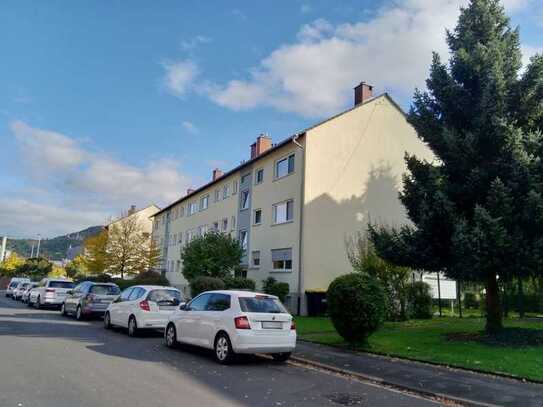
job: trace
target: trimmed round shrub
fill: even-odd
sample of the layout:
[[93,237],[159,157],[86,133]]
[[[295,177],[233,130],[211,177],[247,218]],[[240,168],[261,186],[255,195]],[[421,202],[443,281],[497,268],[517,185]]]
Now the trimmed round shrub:
[[417,281],[410,285],[408,289],[408,310],[410,318],[419,319],[428,319],[432,318],[432,299],[431,288],[428,284],[421,281]]
[[205,291],[218,290],[225,289],[225,283],[221,279],[213,277],[202,276],[196,278],[190,282],[191,294],[193,298]]
[[225,278],[224,277],[223,281],[225,285],[225,289],[239,290],[243,290],[254,291],[256,287],[255,282],[251,279],[240,277],[233,277],[229,276]]
[[268,294],[273,295],[278,297],[281,302],[284,302],[286,298],[290,291],[290,288],[288,283],[276,281],[273,277],[270,277],[263,281],[263,291]]
[[365,342],[370,335],[377,330],[384,320],[386,308],[386,300],[383,288],[377,278],[361,273],[352,273],[338,277],[332,281],[327,292],[328,313],[336,330],[349,343]]

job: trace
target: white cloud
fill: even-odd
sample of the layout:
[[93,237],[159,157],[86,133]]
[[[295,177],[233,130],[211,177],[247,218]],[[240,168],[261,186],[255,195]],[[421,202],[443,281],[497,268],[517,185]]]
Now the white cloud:
[[[28,175],[29,186],[40,185],[41,193],[31,194],[24,199],[26,208],[34,205],[35,212],[32,217],[41,221],[50,217],[50,230],[57,230],[55,224],[58,213],[64,215],[68,213],[90,213],[86,216],[68,216],[66,221],[60,223],[65,226],[73,221],[77,223],[78,218],[85,222],[92,219],[87,226],[94,224],[99,217],[103,220],[106,214],[118,214],[121,209],[135,203],[139,207],[154,203],[161,205],[176,200],[191,183],[191,179],[180,171],[180,163],[171,159],[155,159],[140,167],[125,163],[103,154],[97,153],[83,146],[71,137],[57,132],[35,128],[21,121],[11,123],[11,131],[19,146],[21,162],[35,163]],[[8,210],[0,212],[8,215],[0,218],[11,218],[21,222],[22,228],[27,223],[20,211],[14,211],[11,205]],[[3,202],[4,207],[8,208],[7,202]],[[22,199],[20,195],[13,200]],[[56,205],[49,204],[54,200]]]
[[198,35],[188,40],[185,40],[181,42],[181,48],[184,50],[189,51],[194,49],[198,47],[200,45],[209,43],[213,40],[210,38],[202,35]]
[[522,56],[523,66],[525,67],[529,64],[530,60],[530,58],[536,55],[537,54],[543,54],[543,46],[537,47],[527,45],[523,45],[521,49],[522,51]]
[[192,134],[196,134],[199,133],[199,130],[192,122],[188,121],[183,121],[182,123],[182,127],[187,131]]
[[184,96],[186,92],[190,89],[194,81],[199,74],[199,68],[192,60],[183,60],[182,61],[172,62],[166,62],[162,64],[165,71],[164,83],[167,89],[173,94],[177,96]]
[[[268,106],[284,111],[294,112],[306,116],[324,116],[337,112],[346,106],[351,99],[352,87],[363,80],[376,85],[378,90],[392,89],[401,96],[410,96],[415,87],[423,87],[431,60],[432,51],[438,51],[445,59],[449,53],[445,43],[445,28],[453,28],[457,20],[460,6],[466,4],[468,0],[405,0],[383,8],[369,21],[333,25],[322,18],[301,27],[295,42],[281,46],[249,70],[245,79],[234,79],[222,85],[208,86],[208,96],[219,105],[236,110],[250,109],[259,106]],[[506,0],[505,5],[508,12],[516,11],[529,4],[531,0]]]

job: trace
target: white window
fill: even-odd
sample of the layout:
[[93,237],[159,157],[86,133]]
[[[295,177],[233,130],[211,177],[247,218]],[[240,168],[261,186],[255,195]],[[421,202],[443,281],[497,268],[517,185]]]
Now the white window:
[[294,162],[295,158],[294,154],[289,155],[289,156],[282,159],[276,162],[275,167],[275,177],[277,178],[281,178],[290,174],[294,172]]
[[248,244],[248,234],[246,230],[241,230],[240,233],[240,239],[239,237],[240,243],[244,252],[247,250]]
[[252,263],[253,267],[260,267],[260,251],[253,251],[252,254]]
[[172,245],[176,245],[177,243],[177,234],[174,234],[173,237]]
[[264,173],[264,169],[258,169],[255,174],[255,184],[259,184],[263,182]]
[[275,271],[292,271],[292,248],[286,248],[284,249],[275,249],[271,250],[273,269]]
[[250,178],[250,174],[244,174],[241,178],[241,184],[245,184],[249,179]]
[[225,199],[229,197],[230,191],[229,185],[224,185],[223,190],[223,199]]
[[250,194],[249,190],[246,190],[241,192],[241,209],[248,209],[250,205]]
[[184,206],[183,204],[180,208],[180,217],[183,217],[184,215]]
[[231,221],[231,229],[234,230],[235,230],[236,224],[236,220],[235,216],[232,216]]
[[198,211],[198,202],[191,202],[189,208],[189,215],[192,215]]
[[216,189],[214,195],[214,201],[217,202],[220,200],[220,189]]
[[165,215],[161,216],[162,221],[162,225],[166,224],[165,223],[165,216],[163,216]]
[[253,220],[253,224],[256,225],[260,225],[262,222],[262,210],[260,209],[256,209],[254,212]]
[[222,223],[222,231],[226,232],[228,229],[228,218],[223,218]]
[[273,205],[273,224],[279,224],[289,222],[293,220],[293,203],[292,199],[287,201],[283,202]]
[[238,189],[238,184],[237,180],[234,180],[233,183],[233,190],[232,194],[236,194]]
[[209,202],[209,195],[205,195],[207,196],[202,197],[200,201],[200,211],[206,210],[208,208]]

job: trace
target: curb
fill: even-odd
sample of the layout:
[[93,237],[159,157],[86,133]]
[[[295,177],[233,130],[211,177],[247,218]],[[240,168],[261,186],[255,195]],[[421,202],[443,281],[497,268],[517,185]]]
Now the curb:
[[448,401],[465,406],[474,407],[498,407],[497,405],[485,403],[473,400],[466,399],[441,393],[432,392],[415,387],[409,386],[388,381],[380,378],[346,369],[340,368],[319,362],[293,355],[292,355],[290,359],[298,363],[334,373],[350,376],[365,382],[367,382],[388,388],[408,392],[425,398],[429,398],[438,401]]

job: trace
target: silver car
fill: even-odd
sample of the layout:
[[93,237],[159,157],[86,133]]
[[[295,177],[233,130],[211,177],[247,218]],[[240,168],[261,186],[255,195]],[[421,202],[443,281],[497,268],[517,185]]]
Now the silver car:
[[30,291],[34,288],[38,286],[38,283],[36,282],[30,282],[25,288],[23,291],[21,295],[21,299],[23,303],[28,303],[30,294]]
[[61,306],[61,312],[64,316],[70,314],[75,315],[76,319],[80,320],[86,317],[95,316],[103,316],[109,304],[119,296],[120,290],[116,284],[110,283],[102,283],[86,281],[79,284],[72,290],[68,291],[67,296]]
[[12,298],[15,300],[20,300],[22,299],[22,295],[23,293],[30,283],[28,282],[19,282],[15,289],[13,290],[12,294]]

